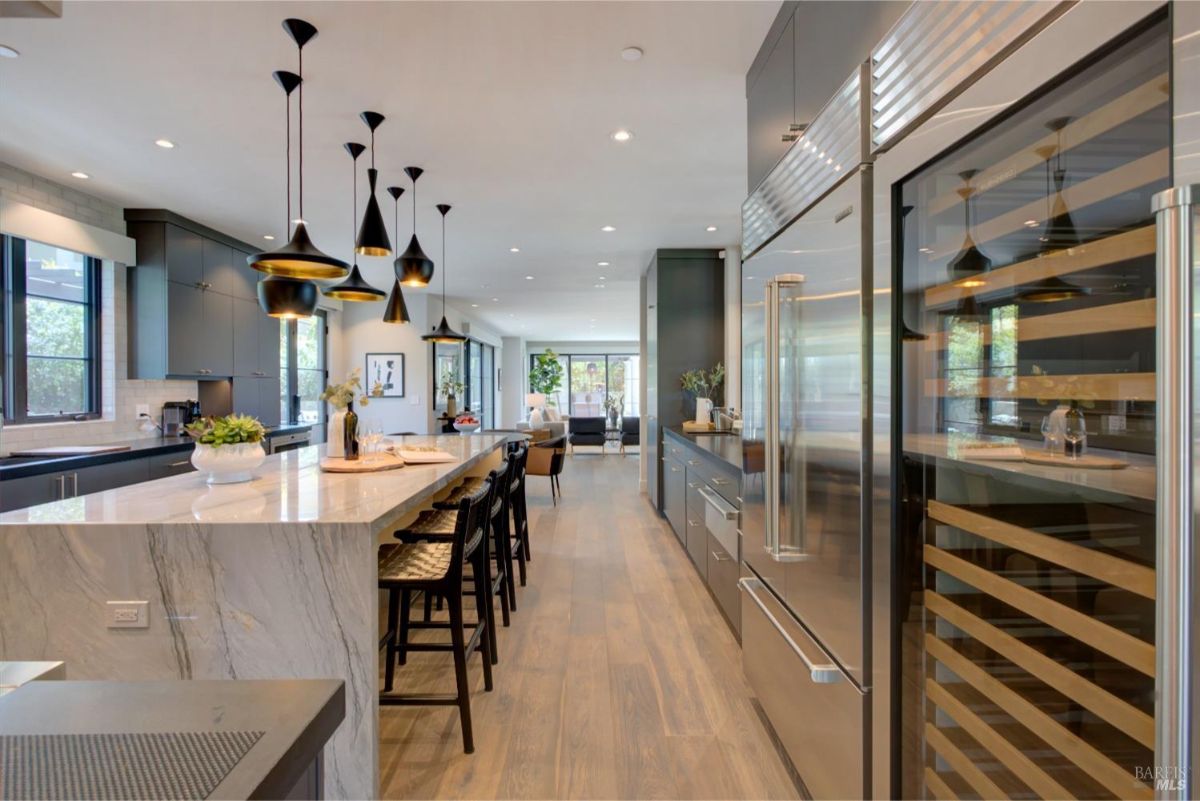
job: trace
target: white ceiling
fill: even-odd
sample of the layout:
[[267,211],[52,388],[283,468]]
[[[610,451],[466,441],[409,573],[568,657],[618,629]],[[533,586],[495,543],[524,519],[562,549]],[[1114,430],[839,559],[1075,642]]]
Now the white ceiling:
[[[357,112],[375,109],[388,117],[376,136],[381,200],[390,229],[392,202],[382,187],[409,184],[401,170],[408,164],[426,168],[418,190],[418,234],[442,276],[436,202],[450,202],[448,291],[452,303],[507,335],[556,340],[637,338],[637,279],[656,247],[719,246],[738,242],[746,165],[744,75],[780,4],[771,2],[306,2],[67,2],[61,19],[0,19],[0,41],[21,51],[20,59],[0,59],[0,159],[127,206],[167,208],[256,245],[269,233],[284,241],[284,99],[270,75],[276,69],[296,70],[295,49],[279,22],[296,15],[315,24],[321,33],[305,50],[305,216],[318,247],[346,259],[351,249],[350,162],[341,143],[370,140]],[[360,259],[365,275],[381,289],[391,285],[391,259]],[[400,248],[407,244],[411,215],[408,193],[401,199]],[[625,62],[619,52],[631,44],[645,49],[641,62]],[[618,146],[609,136],[620,127],[634,131],[634,141]],[[173,151],[154,146],[160,136],[178,143]],[[69,177],[76,169],[91,174],[86,182]]]

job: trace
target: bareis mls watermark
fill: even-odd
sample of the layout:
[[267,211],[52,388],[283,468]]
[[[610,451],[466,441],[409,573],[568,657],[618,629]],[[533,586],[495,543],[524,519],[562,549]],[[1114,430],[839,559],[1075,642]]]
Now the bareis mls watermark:
[[1152,784],[1155,791],[1180,792],[1186,792],[1188,784],[1184,769],[1174,766],[1137,766],[1134,770],[1135,777],[1138,781],[1148,784]]

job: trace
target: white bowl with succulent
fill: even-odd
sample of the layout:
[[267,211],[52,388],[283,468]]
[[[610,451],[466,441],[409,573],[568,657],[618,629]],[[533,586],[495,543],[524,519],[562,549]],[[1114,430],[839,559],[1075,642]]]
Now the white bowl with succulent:
[[224,484],[250,481],[253,477],[253,471],[263,463],[266,455],[263,445],[265,429],[259,420],[251,416],[234,414],[223,417],[210,417],[202,418],[187,426],[186,431],[197,443],[190,460],[199,472],[208,473],[208,484]]
[[357,429],[357,416],[352,409],[357,395],[359,405],[368,406],[370,397],[381,397],[383,393],[383,385],[377,381],[369,394],[358,394],[362,391],[361,368],[354,368],[343,383],[327,385],[320,397],[336,409],[329,419],[326,441],[327,445],[326,452],[330,458],[347,458],[347,441],[355,444],[357,432],[347,432],[347,417],[352,420],[352,428]]

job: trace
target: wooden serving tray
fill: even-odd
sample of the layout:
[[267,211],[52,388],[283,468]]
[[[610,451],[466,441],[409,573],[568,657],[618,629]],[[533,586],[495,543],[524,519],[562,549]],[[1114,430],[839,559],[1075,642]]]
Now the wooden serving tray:
[[1087,454],[1073,459],[1062,454],[1027,451],[1025,455],[1025,461],[1033,464],[1084,469],[1116,470],[1126,468],[1129,463],[1118,459]]
[[363,458],[353,461],[349,461],[343,458],[332,458],[328,457],[321,460],[320,467],[323,471],[338,473],[365,473],[386,471],[405,467],[405,462],[399,457],[386,453],[374,455],[368,460]]
[[711,422],[703,423],[697,423],[694,421],[683,421],[682,426],[683,430],[688,433],[700,433],[713,431],[715,429],[715,425]]

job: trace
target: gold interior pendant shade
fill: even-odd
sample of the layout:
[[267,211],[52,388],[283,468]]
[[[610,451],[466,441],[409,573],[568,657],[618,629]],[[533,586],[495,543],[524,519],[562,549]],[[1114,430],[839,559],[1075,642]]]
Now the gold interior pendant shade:
[[445,219],[452,206],[446,204],[438,204],[437,208],[442,217],[442,259],[443,263],[442,272],[442,298],[443,314],[439,324],[431,333],[421,336],[424,341],[447,344],[461,344],[466,341],[467,337],[453,330],[449,325],[445,316],[446,303],[445,298],[446,259],[445,254]]
[[[345,301],[358,302],[371,302],[385,299],[385,293],[371,285],[364,279],[355,260],[347,277],[342,282],[322,290],[326,296]],[[352,159],[352,228],[357,219],[357,159],[366,148],[360,143],[350,142],[344,144],[345,149]]]

